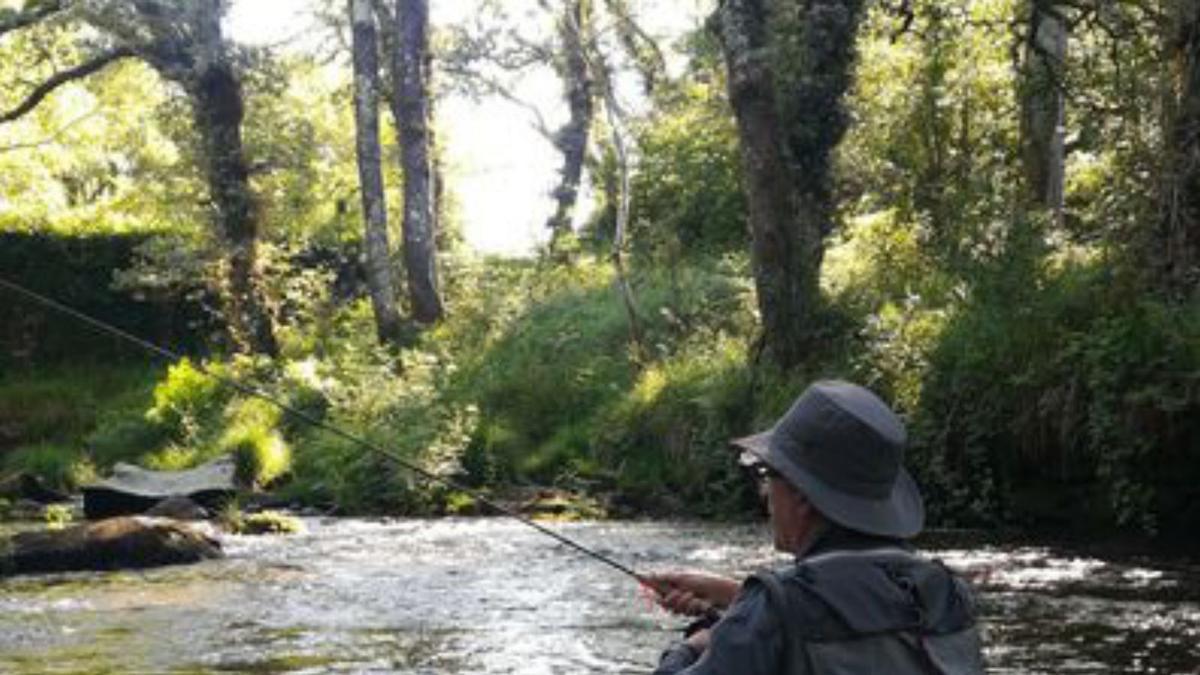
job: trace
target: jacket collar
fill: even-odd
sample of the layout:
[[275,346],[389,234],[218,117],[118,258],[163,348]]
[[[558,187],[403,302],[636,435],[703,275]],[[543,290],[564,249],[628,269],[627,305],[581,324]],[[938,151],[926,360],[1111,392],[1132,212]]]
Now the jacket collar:
[[907,551],[913,550],[911,544],[905,539],[893,538],[870,535],[852,530],[831,523],[826,526],[823,532],[818,533],[814,540],[801,552],[796,557],[798,562],[815,556],[838,551],[858,551],[889,548]]

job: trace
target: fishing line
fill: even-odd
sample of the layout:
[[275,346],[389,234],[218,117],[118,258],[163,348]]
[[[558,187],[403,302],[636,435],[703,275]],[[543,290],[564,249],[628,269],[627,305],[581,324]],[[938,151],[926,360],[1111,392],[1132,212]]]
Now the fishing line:
[[[209,370],[201,363],[197,369],[208,377],[241,393],[264,401],[297,418],[379,455],[431,482],[435,482],[468,495],[481,504],[500,514],[513,519],[553,539],[562,544],[634,579],[641,585],[657,590],[657,584],[628,566],[604,554],[590,548],[507,507],[493,501],[476,490],[447,477],[437,475],[403,458],[384,447],[355,435],[287,404],[262,390]],[[0,286],[110,335],[118,337],[160,357],[172,361],[180,361],[184,356],[146,340],[43,295],[0,277]]]

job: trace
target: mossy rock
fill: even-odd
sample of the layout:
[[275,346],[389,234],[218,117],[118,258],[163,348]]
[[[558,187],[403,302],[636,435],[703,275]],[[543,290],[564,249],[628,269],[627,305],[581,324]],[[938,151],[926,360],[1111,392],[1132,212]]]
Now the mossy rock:
[[542,490],[520,505],[520,511],[533,518],[541,520],[573,521],[602,519],[608,517],[605,509],[593,499],[586,496],[558,490]]
[[303,523],[299,518],[277,511],[264,511],[259,513],[247,514],[238,514],[228,520],[227,525],[231,533],[245,535],[282,534],[298,534],[306,531]]
[[1,546],[4,551],[0,558],[0,575],[90,570],[137,569],[167,565],[192,563],[224,556],[218,541],[199,531],[170,520],[138,517],[118,517],[63,529],[20,533]]

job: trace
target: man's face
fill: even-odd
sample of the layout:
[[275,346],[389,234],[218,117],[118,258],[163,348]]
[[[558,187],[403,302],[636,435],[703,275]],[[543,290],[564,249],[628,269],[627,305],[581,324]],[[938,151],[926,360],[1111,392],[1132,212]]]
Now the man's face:
[[780,552],[797,553],[806,540],[814,525],[812,508],[810,503],[784,479],[776,475],[767,479],[765,489],[772,528],[775,548]]

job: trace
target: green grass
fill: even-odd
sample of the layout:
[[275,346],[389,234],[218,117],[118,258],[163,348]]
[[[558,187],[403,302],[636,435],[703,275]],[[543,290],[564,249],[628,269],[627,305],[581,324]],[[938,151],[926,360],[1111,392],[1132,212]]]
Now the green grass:
[[0,375],[0,443],[12,446],[47,441],[80,440],[108,416],[131,410],[144,409],[160,371],[157,367],[139,364],[128,364],[103,366],[87,364],[75,367],[61,366],[33,371],[13,371]]
[[86,364],[73,367],[61,366],[33,371],[15,371],[0,375],[0,470],[4,473],[29,472],[59,489],[73,489],[115,461],[132,460],[145,449],[109,438],[103,453],[92,453],[90,441],[98,429],[122,419],[138,419],[149,403],[154,384],[161,371],[156,366],[140,364],[94,365]]

